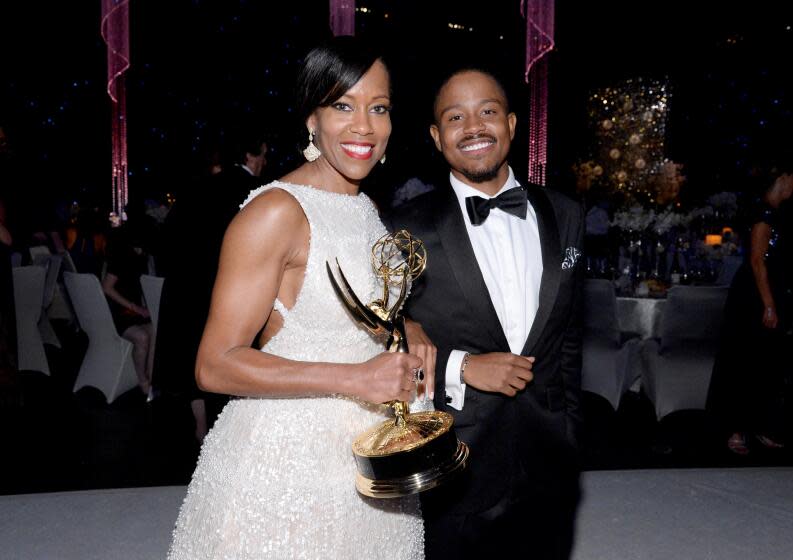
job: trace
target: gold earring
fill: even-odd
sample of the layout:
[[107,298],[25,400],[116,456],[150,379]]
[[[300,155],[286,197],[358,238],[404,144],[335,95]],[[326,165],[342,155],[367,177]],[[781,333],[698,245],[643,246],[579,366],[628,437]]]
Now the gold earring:
[[384,164],[386,160],[386,154],[384,153],[380,160],[379,160],[381,164]]
[[309,143],[307,147],[303,150],[303,154],[306,160],[312,162],[319,158],[321,154],[320,150],[313,144],[314,130],[309,128]]

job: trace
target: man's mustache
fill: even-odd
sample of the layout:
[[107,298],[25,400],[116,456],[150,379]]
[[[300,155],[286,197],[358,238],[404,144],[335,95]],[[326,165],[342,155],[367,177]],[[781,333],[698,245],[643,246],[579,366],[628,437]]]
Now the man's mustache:
[[465,137],[458,143],[458,147],[459,147],[467,143],[472,141],[486,139],[492,141],[494,144],[497,141],[495,137],[489,134],[483,133],[473,135],[469,135]]

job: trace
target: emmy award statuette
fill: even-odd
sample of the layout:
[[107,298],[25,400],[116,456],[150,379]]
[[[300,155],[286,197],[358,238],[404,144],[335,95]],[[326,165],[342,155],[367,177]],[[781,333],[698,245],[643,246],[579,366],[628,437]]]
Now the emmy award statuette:
[[[438,486],[465,468],[469,451],[467,445],[457,439],[451,415],[443,411],[410,412],[406,402],[393,401],[388,403],[395,413],[395,417],[374,426],[356,438],[352,446],[358,469],[356,488],[363,495],[378,498],[393,498],[421,492]],[[404,229],[381,237],[372,248],[372,267],[383,285],[382,297],[364,305],[353,291],[337,262],[338,282],[329,263],[325,264],[334,290],[356,321],[375,335],[388,335],[386,349],[390,352],[408,352],[404,318],[399,313],[407,296],[408,284],[422,273],[426,266],[426,253],[423,243]],[[400,293],[393,305],[389,305],[390,287],[399,287]]]

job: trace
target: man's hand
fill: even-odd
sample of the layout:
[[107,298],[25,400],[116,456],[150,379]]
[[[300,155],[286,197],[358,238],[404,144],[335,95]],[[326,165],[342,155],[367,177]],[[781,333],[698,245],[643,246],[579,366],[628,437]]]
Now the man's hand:
[[418,391],[419,396],[427,392],[430,399],[434,399],[435,377],[435,370],[437,354],[437,349],[419,323],[406,319],[405,322],[405,329],[410,353],[416,355],[422,359],[424,375],[424,380],[419,384]]
[[528,383],[533,379],[532,369],[535,357],[525,357],[509,353],[489,353],[477,355],[471,354],[464,372],[464,383],[485,392],[497,392],[512,397],[525,388]]

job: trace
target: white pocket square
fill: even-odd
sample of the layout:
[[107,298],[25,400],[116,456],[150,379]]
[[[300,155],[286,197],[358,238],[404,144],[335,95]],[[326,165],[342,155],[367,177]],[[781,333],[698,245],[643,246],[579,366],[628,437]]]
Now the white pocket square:
[[565,252],[565,257],[562,264],[562,269],[564,270],[573,268],[581,255],[581,252],[577,248],[573,247],[568,247]]

